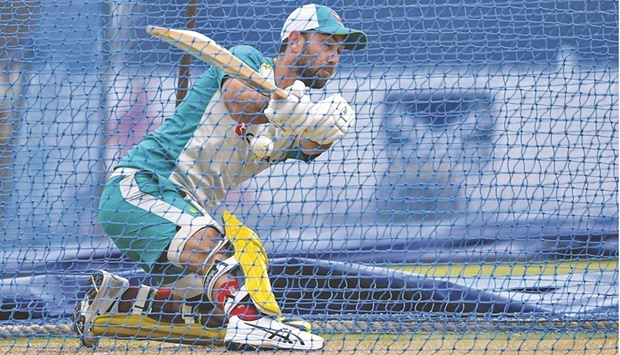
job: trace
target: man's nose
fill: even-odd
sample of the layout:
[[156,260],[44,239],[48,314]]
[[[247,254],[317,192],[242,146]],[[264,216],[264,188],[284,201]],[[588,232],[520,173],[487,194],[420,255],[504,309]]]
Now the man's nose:
[[334,65],[338,64],[340,55],[337,53],[333,53],[329,56],[328,61],[328,63]]

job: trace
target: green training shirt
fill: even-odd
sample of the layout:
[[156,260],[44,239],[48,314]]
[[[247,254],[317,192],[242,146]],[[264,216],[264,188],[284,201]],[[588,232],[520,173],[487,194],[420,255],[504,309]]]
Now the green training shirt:
[[[222,201],[230,190],[276,163],[291,158],[306,161],[312,160],[316,155],[309,156],[302,153],[297,138],[284,135],[280,129],[270,124],[252,124],[247,127],[247,133],[270,137],[274,144],[274,151],[270,157],[262,159],[253,154],[249,142],[236,133],[237,122],[228,114],[228,110],[221,98],[221,86],[225,73],[211,66],[192,87],[188,92],[186,97],[171,116],[165,119],[161,126],[146,137],[129,151],[116,168],[132,168],[152,171],[168,178],[206,208],[213,207]],[[231,49],[232,53],[267,79],[275,84],[273,59],[266,57],[257,50],[249,46],[238,46]]]

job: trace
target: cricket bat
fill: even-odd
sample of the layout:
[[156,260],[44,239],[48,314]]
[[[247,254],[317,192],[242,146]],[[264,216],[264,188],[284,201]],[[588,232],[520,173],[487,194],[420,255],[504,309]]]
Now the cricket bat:
[[153,36],[161,39],[207,63],[218,68],[227,74],[246,83],[249,86],[263,93],[271,95],[277,99],[283,99],[287,97],[286,92],[279,88],[232,54],[231,52],[221,46],[209,37],[195,31],[171,29],[154,26],[147,26],[146,32]]
[[[287,97],[286,93],[232,54],[231,52],[224,48],[208,37],[200,33],[189,30],[177,30],[154,26],[147,26],[146,32],[153,36],[161,39],[211,65],[215,66],[227,74],[246,83],[249,86],[263,93],[268,94],[277,99],[283,99]],[[274,150],[274,146],[273,142],[269,137],[261,136],[245,137],[250,145],[252,152],[261,159],[270,157]]]

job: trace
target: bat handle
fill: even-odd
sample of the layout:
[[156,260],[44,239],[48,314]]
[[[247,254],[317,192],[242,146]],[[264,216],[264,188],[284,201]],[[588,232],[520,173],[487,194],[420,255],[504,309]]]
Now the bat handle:
[[271,94],[274,99],[279,100],[286,99],[288,95],[287,94],[285,91],[279,88],[276,88]]

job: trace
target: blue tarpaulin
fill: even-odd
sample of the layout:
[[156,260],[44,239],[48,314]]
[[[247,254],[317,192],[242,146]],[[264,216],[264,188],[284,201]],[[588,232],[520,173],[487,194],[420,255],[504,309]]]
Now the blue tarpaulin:
[[[524,275],[512,274],[503,276],[465,275],[450,278],[403,271],[393,267],[407,265],[489,265],[511,261],[516,265],[545,259],[551,265],[558,261],[618,260],[617,222],[608,221],[599,226],[599,234],[589,234],[576,230],[564,235],[537,235],[535,240],[519,233],[519,229],[511,226],[511,238],[496,227],[490,229],[470,228],[469,233],[479,233],[480,239],[447,237],[386,244],[378,243],[349,250],[317,250],[296,255],[284,249],[270,251],[270,266],[274,291],[284,313],[319,319],[383,316],[387,314],[397,319],[423,313],[433,315],[539,317],[570,317],[594,319],[618,319],[617,262],[609,268],[567,274],[539,275]],[[0,318],[3,323],[13,323],[21,320],[52,319],[62,320],[71,317],[75,303],[83,297],[83,288],[90,274],[101,268],[123,275],[135,283],[150,283],[149,277],[133,263],[124,258],[106,238],[100,238],[98,248],[68,247],[43,251],[3,250],[2,279],[0,286]],[[507,238],[484,238],[485,232]],[[520,232],[537,230],[530,225]]]

